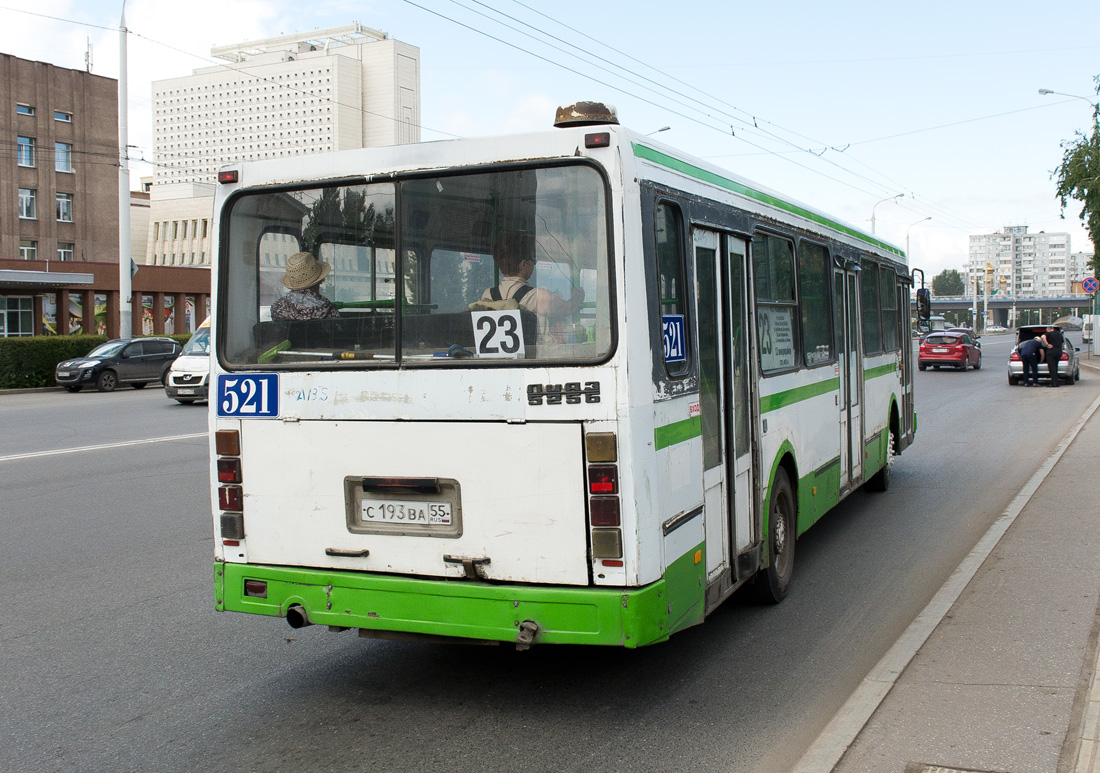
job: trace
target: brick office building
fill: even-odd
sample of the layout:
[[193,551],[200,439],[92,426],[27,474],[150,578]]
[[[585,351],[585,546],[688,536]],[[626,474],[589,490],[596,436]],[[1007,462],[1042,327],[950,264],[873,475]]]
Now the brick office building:
[[[0,154],[0,337],[86,332],[119,335],[119,203],[118,98],[117,80],[0,53],[0,142],[10,150]],[[133,278],[133,333],[164,332],[167,327],[183,333],[206,317],[209,294],[209,270],[200,268],[165,272],[144,265]],[[144,259],[145,239],[134,245]]]

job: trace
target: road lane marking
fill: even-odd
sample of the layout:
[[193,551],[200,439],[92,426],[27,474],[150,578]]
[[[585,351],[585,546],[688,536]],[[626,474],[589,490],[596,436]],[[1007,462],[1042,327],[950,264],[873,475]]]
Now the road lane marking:
[[138,445],[198,438],[209,436],[206,432],[153,438],[96,445],[37,452],[0,456],[0,462],[3,462],[67,454],[110,449]]
[[986,559],[1086,424],[1100,408],[1100,398],[1096,398],[1047,459],[1037,470],[930,601],[860,684],[804,754],[791,773],[831,773],[890,691],[907,666],[960,596]]

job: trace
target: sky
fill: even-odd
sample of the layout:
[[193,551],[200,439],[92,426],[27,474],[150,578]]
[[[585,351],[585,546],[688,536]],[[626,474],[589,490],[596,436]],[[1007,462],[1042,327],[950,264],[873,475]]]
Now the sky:
[[1062,159],[1062,143],[1090,130],[1100,64],[1100,3],[1002,1],[934,0],[913,4],[691,0],[675,4],[646,1],[596,3],[578,0],[318,0],[308,3],[279,0],[75,0],[36,0],[31,11],[0,0],[0,52],[82,70],[90,48],[92,73],[118,78],[122,10],[127,27],[128,121],[133,181],[152,174],[151,83],[215,64],[211,47],[359,22],[421,49],[422,141],[549,129],[557,106],[585,99],[614,104],[622,124],[855,225],[883,238],[910,252],[910,265],[923,269],[928,280],[945,269],[963,269],[971,234],[993,233],[1006,226],[1025,225],[1032,231],[1069,232],[1073,251],[1092,251],[1074,201],[1062,212],[1051,175]]

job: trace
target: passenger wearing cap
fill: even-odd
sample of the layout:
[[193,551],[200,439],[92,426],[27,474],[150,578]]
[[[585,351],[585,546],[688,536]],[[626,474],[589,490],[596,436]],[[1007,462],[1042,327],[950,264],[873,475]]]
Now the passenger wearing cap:
[[331,271],[331,266],[308,252],[299,252],[289,257],[286,262],[285,273],[282,282],[290,291],[284,296],[274,301],[271,306],[271,319],[276,320],[300,320],[338,318],[339,313],[331,301],[320,294],[318,287]]

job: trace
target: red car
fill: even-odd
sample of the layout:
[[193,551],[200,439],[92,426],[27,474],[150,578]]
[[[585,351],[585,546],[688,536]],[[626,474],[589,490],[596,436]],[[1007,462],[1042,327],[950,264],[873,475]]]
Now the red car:
[[941,367],[948,366],[965,371],[970,364],[976,370],[981,368],[981,350],[974,339],[969,334],[962,332],[938,332],[929,334],[920,345],[917,362],[919,370],[925,370],[930,366],[937,369]]

